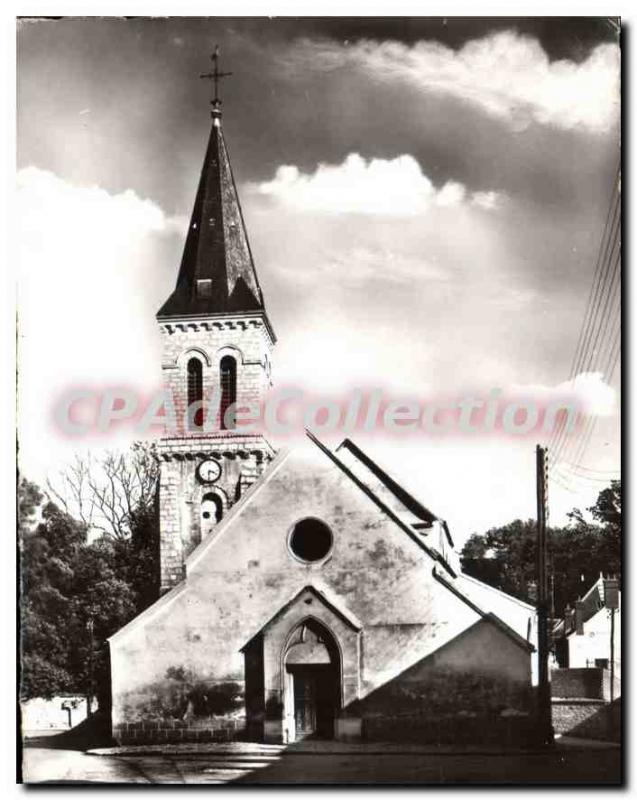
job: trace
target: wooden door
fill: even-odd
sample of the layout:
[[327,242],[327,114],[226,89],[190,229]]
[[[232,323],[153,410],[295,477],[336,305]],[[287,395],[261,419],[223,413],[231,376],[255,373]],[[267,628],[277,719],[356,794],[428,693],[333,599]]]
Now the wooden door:
[[308,665],[300,667],[295,667],[292,673],[293,681],[295,729],[295,739],[301,739],[316,735],[321,738],[332,738],[334,730],[335,702],[335,682],[332,667],[327,665]]
[[313,735],[316,731],[317,693],[317,677],[315,673],[309,670],[300,670],[294,672],[294,702],[296,737],[298,739]]

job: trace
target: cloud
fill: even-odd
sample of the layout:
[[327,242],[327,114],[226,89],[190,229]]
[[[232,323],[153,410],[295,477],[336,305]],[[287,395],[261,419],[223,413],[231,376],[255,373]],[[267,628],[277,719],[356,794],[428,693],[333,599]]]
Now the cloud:
[[599,372],[591,373],[581,373],[576,376],[572,384],[567,382],[560,385],[557,390],[566,392],[569,388],[580,400],[583,408],[587,414],[600,417],[609,417],[614,415],[616,411],[616,390],[605,381],[603,373]]
[[[38,246],[36,240],[27,238],[29,233],[46,233],[47,241],[64,239],[65,246],[75,249],[88,246],[97,226],[105,237],[109,230],[114,230],[122,240],[132,234],[141,235],[150,232],[172,232],[183,230],[184,220],[169,217],[153,202],[139,197],[130,189],[114,196],[98,186],[88,187],[79,187],[65,181],[51,172],[31,166],[18,170],[17,181],[20,225],[24,235],[22,241],[31,247]],[[69,226],[75,230],[72,242],[65,239]]]
[[578,374],[574,379],[562,382],[555,386],[547,386],[539,385],[515,387],[515,393],[527,394],[547,403],[565,400],[572,398],[577,401],[582,412],[590,416],[603,417],[612,417],[616,412],[617,394],[614,388],[607,383],[602,372],[588,372]]
[[176,275],[158,267],[169,258],[175,262],[185,226],[184,221],[167,216],[160,207],[129,190],[115,195],[97,187],[74,186],[50,172],[31,167],[20,170],[17,177],[17,233],[19,320],[19,406],[21,462],[30,475],[38,476],[74,444],[62,441],[50,423],[53,404],[61,392],[73,387],[129,386],[146,393],[160,382],[160,357],[154,315],[171,288]]
[[301,282],[315,284],[317,278],[332,280],[337,280],[342,289],[368,287],[372,281],[386,285],[398,284],[419,285],[421,281],[434,282],[447,282],[451,278],[449,271],[423,256],[397,252],[381,246],[357,246],[342,250],[324,250],[319,260],[313,264],[307,264],[307,268],[300,274],[296,264],[288,266],[285,273],[296,283]]
[[349,46],[326,40],[301,39],[290,51],[281,55],[280,60],[290,69],[336,70],[341,68],[356,69],[385,84],[400,82],[421,89],[424,95],[433,92],[452,97],[473,105],[490,115],[505,120],[518,130],[534,123],[566,129],[585,129],[597,133],[609,130],[619,119],[620,97],[620,48],[614,44],[599,44],[581,64],[568,60],[551,61],[537,39],[510,31],[505,31],[470,41],[456,51],[435,41],[419,41],[412,45],[391,41],[363,40]]
[[488,209],[497,208],[499,196],[494,192],[481,192],[469,194],[465,186],[455,181],[448,181],[439,190],[422,171],[416,159],[410,155],[401,155],[393,159],[366,159],[353,152],[339,165],[319,164],[313,174],[302,173],[295,165],[279,166],[272,180],[256,184],[248,184],[248,191],[275,198],[286,206],[297,210],[327,213],[355,213],[395,217],[420,215],[435,207],[459,206],[467,200]]
[[497,193],[493,191],[486,192],[477,192],[472,195],[472,203],[477,206],[486,210],[491,210],[499,208],[502,203],[503,196],[501,193]]

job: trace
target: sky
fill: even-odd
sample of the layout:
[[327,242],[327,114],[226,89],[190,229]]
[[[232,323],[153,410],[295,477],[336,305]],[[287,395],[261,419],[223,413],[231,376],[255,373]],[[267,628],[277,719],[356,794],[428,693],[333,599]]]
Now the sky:
[[[50,409],[60,393],[71,386],[125,385],[147,394],[161,384],[161,352],[154,316],[174,285],[209,130],[209,86],[198,75],[210,68],[209,53],[219,43],[223,69],[234,73],[222,84],[223,126],[267,310],[278,337],[273,366],[276,384],[296,384],[314,392],[339,393],[358,385],[379,385],[398,394],[421,396],[502,390],[541,394],[568,381],[589,294],[619,158],[619,50],[611,25],[597,19],[187,19],[75,19],[20,21],[18,28],[18,246],[20,463],[25,476],[43,483],[70,460],[79,443],[63,440],[51,425]],[[497,437],[385,437],[375,434],[358,442],[450,525],[457,543],[475,532],[535,513],[535,440]],[[620,464],[619,365],[607,384],[600,374],[578,378],[599,416],[578,475],[563,468],[560,484],[551,485],[551,521],[560,525],[572,507],[587,508]],[[87,441],[92,447],[125,446],[128,433]]]

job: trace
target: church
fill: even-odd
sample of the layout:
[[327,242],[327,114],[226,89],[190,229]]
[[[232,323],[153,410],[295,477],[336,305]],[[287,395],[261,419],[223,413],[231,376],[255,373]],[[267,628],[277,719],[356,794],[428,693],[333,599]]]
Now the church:
[[[187,429],[169,432],[158,442],[160,599],[110,638],[113,738],[120,743],[245,740],[289,744],[309,737],[352,741],[485,742],[529,741],[535,724],[534,665],[536,629],[535,608],[461,573],[448,525],[348,438],[333,450],[309,433],[305,448],[277,452],[263,433],[243,433],[226,412],[233,407],[262,402],[271,385],[271,355],[277,341],[255,269],[223,133],[220,102],[215,94],[210,135],[175,289],[156,315],[163,348],[162,374],[180,415],[193,408]],[[203,425],[202,405],[210,395],[218,396],[218,412],[213,425]]]

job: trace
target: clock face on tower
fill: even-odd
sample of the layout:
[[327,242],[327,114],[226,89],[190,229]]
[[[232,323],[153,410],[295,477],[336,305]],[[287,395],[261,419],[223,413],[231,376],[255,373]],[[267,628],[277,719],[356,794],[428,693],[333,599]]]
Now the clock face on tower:
[[205,484],[212,484],[221,476],[221,466],[215,459],[206,459],[199,464],[197,468],[197,476],[200,481]]

